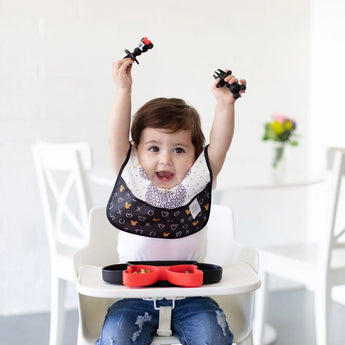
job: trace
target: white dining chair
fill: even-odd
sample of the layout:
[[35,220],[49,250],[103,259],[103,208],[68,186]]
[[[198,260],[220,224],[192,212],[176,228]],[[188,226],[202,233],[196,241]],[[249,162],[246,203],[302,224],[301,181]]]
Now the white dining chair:
[[[101,268],[110,264],[118,263],[118,255],[116,250],[118,230],[111,225],[106,216],[106,209],[102,207],[92,208],[90,215],[90,238],[87,246],[77,251],[74,256],[74,262],[77,279],[77,288],[79,299],[79,320],[78,345],[93,345],[101,333],[102,326],[108,307],[117,300],[110,296],[127,293],[127,295],[144,293],[149,288],[132,289],[121,286],[107,284],[100,278]],[[234,342],[243,345],[253,345],[252,332],[252,318],[253,314],[255,290],[261,285],[257,276],[258,264],[258,253],[256,249],[240,245],[234,238],[233,227],[233,218],[231,210],[227,207],[222,205],[213,205],[208,225],[208,247],[205,262],[230,267],[240,267],[236,274],[232,275],[229,279],[235,286],[236,293],[220,296],[209,295],[216,300],[225,312],[230,328],[234,335]],[[83,270],[88,268],[98,276],[98,281],[91,279],[90,286],[83,286],[82,292],[78,287],[83,284],[80,280]],[[156,336],[151,344],[180,344],[179,340],[173,336]],[[249,289],[244,292],[245,279],[241,272],[244,267],[250,271],[254,279]],[[150,293],[157,295],[159,293],[168,294],[173,292],[170,288],[155,288]],[[187,288],[188,293],[199,295],[201,290],[197,288]],[[186,293],[182,288],[177,288],[174,294]],[[205,289],[211,289],[213,284],[205,285]]]
[[45,222],[45,226],[49,244],[51,285],[51,305],[49,345],[61,345],[64,327],[65,311],[64,307],[67,281],[74,282],[75,278],[73,266],[72,257],[75,251],[86,244],[88,240],[88,215],[91,203],[85,171],[91,168],[92,160],[90,144],[84,142],[72,143],[53,143],[38,141],[33,145],[32,149],[42,203]]
[[319,195],[324,200],[323,207],[326,222],[326,226],[323,230],[319,241],[267,247],[259,249],[260,259],[260,274],[263,286],[257,291],[254,328],[255,345],[263,345],[264,332],[267,315],[269,294],[268,286],[270,276],[275,275],[303,284],[306,288],[314,292],[315,328],[317,345],[330,345],[330,319],[331,291],[333,287],[345,284],[345,245],[344,238],[345,234],[344,223],[341,227],[340,217],[343,213],[338,205],[345,195],[344,187],[345,163],[345,149],[339,148],[329,148],[327,155],[329,172],[327,180],[327,195]]

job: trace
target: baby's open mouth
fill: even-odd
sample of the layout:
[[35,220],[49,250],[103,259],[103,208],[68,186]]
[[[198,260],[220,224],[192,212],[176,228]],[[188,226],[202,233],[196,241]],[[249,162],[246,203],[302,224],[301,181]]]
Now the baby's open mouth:
[[173,178],[174,174],[172,172],[166,171],[160,171],[156,173],[157,176],[160,180],[165,181],[169,181]]

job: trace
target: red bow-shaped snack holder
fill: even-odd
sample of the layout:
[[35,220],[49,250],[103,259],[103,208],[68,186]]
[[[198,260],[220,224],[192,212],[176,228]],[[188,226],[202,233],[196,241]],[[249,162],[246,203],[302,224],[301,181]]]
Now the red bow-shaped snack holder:
[[123,272],[123,284],[130,287],[148,286],[154,284],[159,281],[167,281],[172,284],[187,287],[197,287],[203,284],[203,272],[198,269],[196,265],[185,265],[163,266],[137,265],[127,266],[127,270]]

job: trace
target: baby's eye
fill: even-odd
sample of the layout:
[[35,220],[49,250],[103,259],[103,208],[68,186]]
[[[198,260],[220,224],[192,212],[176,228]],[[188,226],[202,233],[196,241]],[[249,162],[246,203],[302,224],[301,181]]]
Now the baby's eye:
[[182,148],[175,148],[174,151],[176,153],[181,154],[179,153],[183,153],[186,151]]
[[149,148],[149,151],[154,152],[158,152],[159,150],[160,149],[156,146],[153,146]]

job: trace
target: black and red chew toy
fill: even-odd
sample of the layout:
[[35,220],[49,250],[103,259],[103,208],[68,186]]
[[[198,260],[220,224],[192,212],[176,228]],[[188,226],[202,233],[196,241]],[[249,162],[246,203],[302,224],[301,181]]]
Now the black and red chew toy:
[[[213,76],[215,79],[220,78],[220,80],[216,87],[221,87],[225,86],[233,93],[233,97],[236,99],[240,97],[240,92],[246,90],[246,86],[236,83],[231,84],[223,80],[228,76],[232,74],[231,70],[226,72],[220,69],[216,70]],[[130,58],[138,64],[139,63],[136,57],[149,50],[153,48],[152,42],[146,37],[141,39],[138,47],[137,47],[131,52],[125,48],[125,52],[127,55],[123,58]]]
[[134,49],[133,52],[128,51],[130,50],[125,49],[125,53],[128,54],[123,58],[127,58],[129,57],[138,64],[140,64],[139,63],[136,58],[136,57],[140,55],[148,50],[153,48],[153,45],[151,41],[146,38],[148,37],[143,37],[145,38],[142,38],[139,44],[139,46]]
[[245,85],[241,85],[237,83],[235,83],[231,84],[227,82],[226,83],[224,79],[228,76],[232,74],[231,70],[230,70],[226,72],[220,69],[218,69],[214,74],[213,76],[215,79],[220,78],[220,80],[218,84],[217,83],[217,87],[223,87],[224,85],[233,93],[233,97],[236,99],[240,97],[240,92],[246,90],[246,86]]

